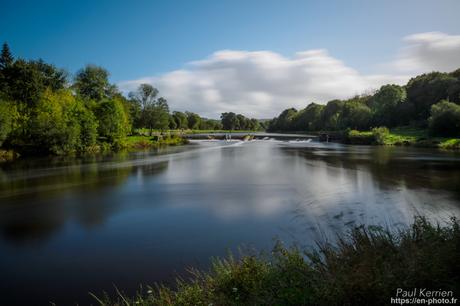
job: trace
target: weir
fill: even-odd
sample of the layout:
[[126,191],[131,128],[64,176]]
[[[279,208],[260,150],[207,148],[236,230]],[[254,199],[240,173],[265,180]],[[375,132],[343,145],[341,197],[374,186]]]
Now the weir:
[[273,138],[279,140],[306,140],[310,139],[315,140],[320,140],[320,137],[316,135],[296,134],[267,133],[200,133],[198,134],[186,134],[182,136],[188,139],[193,139],[197,140],[210,139],[224,140],[229,139],[241,140],[250,139],[260,139],[260,140]]

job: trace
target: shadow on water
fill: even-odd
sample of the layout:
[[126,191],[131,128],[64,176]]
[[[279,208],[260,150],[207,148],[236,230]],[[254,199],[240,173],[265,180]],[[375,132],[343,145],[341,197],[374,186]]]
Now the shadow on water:
[[[134,176],[142,178],[153,176],[166,170],[168,166],[168,161],[164,161],[136,166],[120,163],[134,158],[126,152],[122,152],[115,155],[103,157],[87,157],[83,159],[69,158],[56,158],[23,160],[7,165],[3,169],[0,184],[0,235],[6,240],[21,244],[46,240],[61,229],[67,222],[74,221],[86,228],[102,226],[106,218],[118,210],[117,202],[104,197],[126,182],[129,176]],[[10,177],[5,172],[14,173]],[[142,158],[137,153],[136,158]]]

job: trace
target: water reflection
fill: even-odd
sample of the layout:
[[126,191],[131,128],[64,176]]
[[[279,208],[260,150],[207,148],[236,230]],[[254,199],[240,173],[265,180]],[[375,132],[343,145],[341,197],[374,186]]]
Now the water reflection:
[[[1,165],[0,186],[0,269],[4,277],[0,281],[0,290],[6,304],[47,304],[51,300],[59,304],[70,304],[77,301],[83,304],[93,302],[87,295],[88,291],[112,290],[113,283],[133,293],[139,284],[170,280],[189,265],[205,267],[211,256],[222,256],[242,245],[268,250],[273,247],[273,237],[311,247],[319,239],[333,239],[334,235],[356,224],[376,224],[398,226],[409,223],[416,212],[440,219],[460,213],[460,156],[453,153],[405,148],[358,147],[329,144],[267,140],[250,142],[194,141],[189,146],[168,148],[157,152],[126,153],[98,158],[27,160]],[[35,288],[25,296],[23,288]]]
[[[119,201],[111,201],[111,193],[125,183],[127,179],[135,174],[138,180],[143,180],[149,176],[153,176],[167,169],[169,161],[160,161],[149,164],[134,166],[129,163],[121,163],[134,158],[125,152],[101,158],[91,157],[83,159],[65,158],[46,159],[47,168],[42,168],[44,160],[40,159],[26,160],[6,165],[3,170],[3,177],[0,183],[0,234],[4,239],[18,243],[35,242],[49,238],[52,234],[58,231],[69,222],[76,222],[82,227],[91,228],[103,225],[106,218],[117,211],[120,205]],[[137,155],[136,159],[146,157]],[[8,171],[13,175],[7,176]]]

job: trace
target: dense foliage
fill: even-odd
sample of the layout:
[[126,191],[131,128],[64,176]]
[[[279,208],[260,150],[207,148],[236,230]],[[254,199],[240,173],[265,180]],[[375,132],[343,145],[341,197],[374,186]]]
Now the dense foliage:
[[389,305],[391,297],[395,297],[397,288],[427,288],[427,290],[452,290],[454,296],[460,289],[460,264],[458,257],[460,250],[460,224],[455,218],[446,226],[433,225],[423,218],[418,216],[411,227],[397,232],[393,232],[377,227],[356,227],[346,236],[339,237],[335,245],[324,243],[320,245],[319,250],[304,250],[297,248],[287,248],[277,244],[271,255],[244,256],[238,260],[232,257],[214,261],[210,273],[192,269],[192,276],[190,281],[179,280],[174,289],[164,286],[142,290],[135,298],[128,298],[118,291],[118,297],[111,299],[107,296],[96,298],[101,305]]
[[244,115],[240,114],[236,114],[232,112],[221,113],[221,120],[223,129],[228,130],[257,130],[262,129],[258,120],[253,118],[254,119],[246,118]]
[[285,109],[280,115],[269,122],[268,130],[273,131],[336,131],[349,129],[360,130],[369,130],[373,127],[384,126],[390,128],[400,126],[429,127],[432,133],[439,136],[460,136],[458,108],[460,103],[460,69],[450,73],[434,72],[420,75],[410,80],[405,86],[392,85],[384,85],[372,95],[356,96],[346,100],[331,100],[325,106],[313,103],[299,111],[293,108]]

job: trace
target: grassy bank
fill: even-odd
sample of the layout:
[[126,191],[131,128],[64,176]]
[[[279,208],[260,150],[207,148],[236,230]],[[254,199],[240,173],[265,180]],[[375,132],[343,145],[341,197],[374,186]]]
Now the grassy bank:
[[357,227],[347,235],[339,239],[337,245],[322,244],[318,251],[304,251],[297,248],[286,248],[278,244],[270,255],[250,256],[242,256],[239,260],[232,257],[215,260],[209,272],[193,270],[189,281],[179,280],[175,289],[162,286],[145,289],[135,297],[129,298],[117,290],[117,297],[111,298],[107,295],[100,297],[94,296],[101,305],[386,305],[390,303],[390,298],[395,296],[397,288],[420,288],[454,290],[454,297],[458,298],[460,293],[460,262],[457,257],[460,252],[460,224],[455,218],[446,226],[436,226],[429,223],[425,218],[418,217],[410,228],[396,232],[392,232],[373,227]]
[[128,149],[134,149],[132,150],[141,149],[146,149],[153,148],[161,146],[174,145],[179,145],[186,144],[188,141],[184,138],[177,135],[171,134],[160,136],[161,135],[152,136],[141,136],[143,135],[128,136],[124,145]]
[[395,145],[400,145],[424,147],[428,147],[459,150],[460,148],[460,139],[456,138],[434,137],[429,134],[428,130],[404,127],[389,130],[385,128],[376,128],[371,131],[361,131],[351,130],[346,133],[346,142],[353,144],[364,144]]

